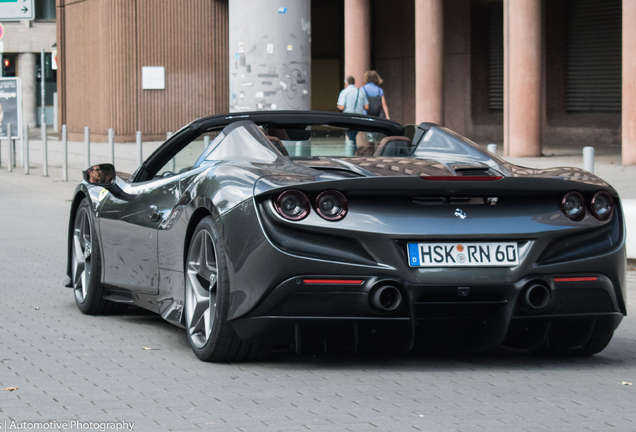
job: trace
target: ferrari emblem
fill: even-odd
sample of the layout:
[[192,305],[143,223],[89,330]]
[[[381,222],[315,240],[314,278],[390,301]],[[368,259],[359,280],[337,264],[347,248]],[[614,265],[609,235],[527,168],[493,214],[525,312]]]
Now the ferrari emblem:
[[460,209],[456,209],[454,214],[457,218],[458,217],[463,220],[464,219],[468,216]]

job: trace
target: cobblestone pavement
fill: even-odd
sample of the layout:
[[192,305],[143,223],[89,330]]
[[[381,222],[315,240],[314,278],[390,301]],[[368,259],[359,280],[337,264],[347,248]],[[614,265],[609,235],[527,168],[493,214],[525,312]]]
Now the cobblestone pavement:
[[[153,315],[136,309],[119,316],[98,317],[82,315],[76,308],[71,290],[62,287],[65,264],[65,242],[70,201],[74,185],[28,175],[0,171],[0,378],[0,431],[14,426],[35,429],[36,425],[22,422],[45,422],[59,430],[61,423],[82,422],[131,422],[138,431],[184,430],[251,431],[636,431],[636,322],[631,315],[624,320],[607,349],[594,357],[545,359],[532,357],[521,351],[499,349],[477,354],[372,357],[368,356],[278,354],[267,362],[251,364],[211,364],[198,361],[188,346],[184,332]],[[636,293],[636,271],[629,274],[628,290],[631,300]],[[1,390],[17,386],[15,391]],[[91,424],[79,423],[86,429]]]

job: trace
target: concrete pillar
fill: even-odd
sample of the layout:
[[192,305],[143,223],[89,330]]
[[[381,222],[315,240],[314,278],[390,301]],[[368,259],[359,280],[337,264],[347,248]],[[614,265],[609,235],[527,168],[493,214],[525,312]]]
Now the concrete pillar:
[[513,157],[541,156],[541,0],[504,0],[504,155]]
[[425,122],[431,122],[443,124],[443,12],[443,0],[415,0],[415,105],[416,113],[415,117],[416,123]]
[[23,124],[27,124],[31,128],[35,128],[37,125],[36,112],[36,86],[36,53],[23,53],[18,55],[17,62],[17,71],[22,83],[22,97],[23,115],[22,113]]
[[311,5],[310,0],[297,0],[284,5],[278,0],[231,0],[229,4],[229,38],[230,110],[234,112],[257,110],[311,110],[311,32],[310,19]]
[[352,75],[355,79],[355,83],[357,87],[361,87],[364,83],[363,76],[366,71],[371,69],[371,13],[370,0],[345,0],[344,5],[345,41],[344,62],[345,60],[344,70],[345,76]]
[[623,165],[636,165],[636,1],[632,0],[623,0],[622,5],[623,10],[622,23],[622,161]]

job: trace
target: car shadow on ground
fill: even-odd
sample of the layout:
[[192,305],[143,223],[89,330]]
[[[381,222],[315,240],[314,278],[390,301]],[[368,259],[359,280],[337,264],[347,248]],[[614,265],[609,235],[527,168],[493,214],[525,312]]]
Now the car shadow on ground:
[[636,366],[636,340],[629,338],[615,336],[609,346],[603,351],[593,356],[577,357],[573,356],[547,357],[535,355],[526,350],[516,349],[502,346],[482,351],[468,351],[444,349],[432,349],[406,353],[398,351],[348,352],[310,352],[298,354],[291,351],[282,350],[274,351],[266,363],[272,366],[277,364],[292,365],[296,370],[345,369],[357,369],[405,371],[436,371],[477,370],[484,371],[497,369],[518,370],[579,370],[631,368]]
[[[472,351],[430,348],[407,352],[397,349],[388,349],[368,350],[355,353],[344,349],[332,350],[314,350],[297,353],[290,347],[276,347],[266,361],[257,362],[259,366],[268,368],[291,367],[296,370],[342,370],[346,369],[406,371],[445,371],[474,370],[485,371],[493,369],[522,370],[579,370],[629,368],[636,367],[636,341],[631,334],[625,335],[617,334],[605,350],[593,356],[579,357],[545,357],[534,355],[526,350],[510,348],[502,346],[482,351]],[[166,335],[165,344],[178,344],[179,349],[190,350],[190,346],[185,330],[165,321],[159,314],[131,305],[127,310],[112,317],[124,323],[148,326],[154,330]]]

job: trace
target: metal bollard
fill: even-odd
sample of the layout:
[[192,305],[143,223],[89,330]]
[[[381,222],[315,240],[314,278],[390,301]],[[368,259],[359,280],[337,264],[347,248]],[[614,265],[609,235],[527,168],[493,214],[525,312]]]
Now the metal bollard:
[[584,169],[589,172],[594,174],[594,147],[591,146],[587,146],[583,148],[583,159]]
[[64,123],[62,126],[62,133],[63,155],[63,170],[62,174],[64,182],[68,181],[68,146],[67,131],[67,127]]
[[203,139],[204,141],[204,148],[206,148],[210,145],[211,139],[209,135],[204,135]]
[[20,140],[20,144],[19,151],[20,153],[21,167],[24,167],[24,134],[22,134]]
[[136,135],[137,156],[137,165],[140,166],[142,162],[142,132],[137,130]]
[[108,140],[110,148],[111,162],[114,166],[115,162],[115,150],[114,135],[114,131],[111,127],[108,130]]
[[8,168],[8,172],[12,172],[13,171],[14,161],[15,155],[13,154],[12,147],[12,127],[11,123],[8,123],[7,128],[7,135],[8,149],[9,155]]
[[497,154],[497,144],[494,144],[492,143],[487,145],[487,149],[490,153]]
[[24,170],[26,175],[30,174],[29,157],[29,129],[28,124],[24,124]]
[[85,138],[86,158],[86,168],[90,167],[90,128],[86,125],[84,130],[85,134]]
[[42,135],[43,149],[43,176],[48,176],[48,147],[46,129],[46,125],[44,122],[41,126],[42,132],[41,137]]

